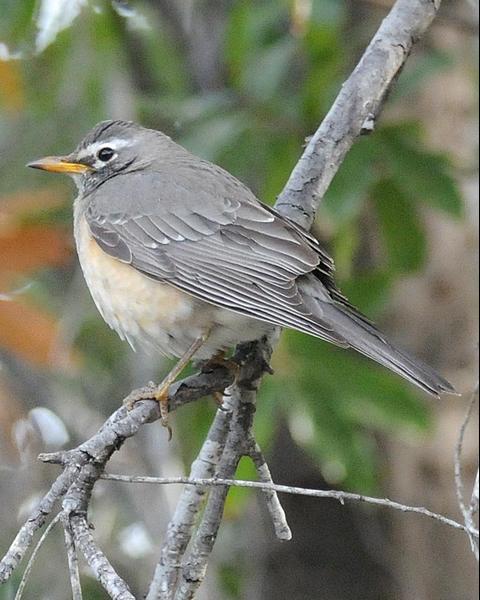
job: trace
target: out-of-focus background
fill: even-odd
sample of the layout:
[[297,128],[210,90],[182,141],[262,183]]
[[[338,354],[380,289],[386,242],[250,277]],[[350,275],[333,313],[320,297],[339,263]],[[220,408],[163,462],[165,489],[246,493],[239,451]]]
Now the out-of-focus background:
[[[0,553],[4,552],[31,507],[56,476],[55,467],[37,464],[37,453],[75,445],[93,433],[132,388],[159,377],[170,367],[161,357],[136,355],[109,330],[95,310],[78,267],[71,236],[72,183],[68,179],[28,170],[24,163],[44,155],[70,152],[94,123],[105,118],[133,119],[168,133],[192,151],[229,169],[267,203],[273,203],[301,152],[304,139],[314,131],[393,1],[387,0],[141,0],[137,2],[0,0]],[[313,232],[336,259],[338,282],[348,297],[397,341],[447,376],[465,396],[433,401],[371,362],[301,334],[285,332],[273,358],[276,375],[265,380],[258,403],[256,432],[268,455],[275,482],[310,487],[332,487],[388,496],[408,504],[421,504],[459,519],[453,487],[452,453],[468,399],[477,379],[477,64],[478,18],[474,0],[449,0],[426,37],[415,48],[385,108],[377,131],[355,144],[319,209]],[[476,597],[475,564],[464,535],[423,518],[359,505],[340,506],[332,501],[290,497],[282,498],[294,535],[292,543],[276,542],[261,496],[244,490],[233,490],[201,597],[208,600],[415,599],[469,600]],[[146,589],[179,488],[148,487],[102,482],[96,487],[91,516],[97,540],[138,596]],[[207,398],[172,415],[173,442],[158,424],[150,425],[124,446],[109,466],[112,472],[169,476],[186,473],[203,440],[216,406]],[[25,598],[60,600],[68,597],[68,578],[60,529],[48,538],[33,573]],[[477,464],[474,431],[468,433],[463,461],[468,491]],[[106,597],[86,569],[82,571],[86,599]],[[0,592],[0,599],[12,598],[20,574]],[[254,478],[252,466],[243,461],[237,476]]]

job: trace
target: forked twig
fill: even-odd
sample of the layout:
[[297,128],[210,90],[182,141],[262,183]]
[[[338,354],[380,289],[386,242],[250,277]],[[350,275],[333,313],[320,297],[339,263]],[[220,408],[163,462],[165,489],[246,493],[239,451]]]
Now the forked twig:
[[464,520],[465,525],[465,529],[469,537],[471,548],[477,560],[479,559],[479,549],[478,536],[473,518],[478,508],[478,469],[471,496],[471,500],[467,508],[464,497],[464,485],[462,471],[462,456],[465,434],[473,412],[474,407],[478,399],[479,389],[478,381],[471,396],[459,433],[455,447],[454,458],[454,471],[455,487],[458,504]]

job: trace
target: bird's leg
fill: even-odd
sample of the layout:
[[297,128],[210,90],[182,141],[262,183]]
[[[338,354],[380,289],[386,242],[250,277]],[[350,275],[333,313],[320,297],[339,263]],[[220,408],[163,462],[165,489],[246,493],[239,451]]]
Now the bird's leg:
[[152,398],[158,401],[160,410],[162,425],[168,429],[169,433],[169,439],[171,439],[172,431],[168,423],[169,387],[176,379],[194,355],[208,338],[210,331],[209,331],[197,337],[184,354],[179,359],[175,365],[159,385],[145,393],[145,396],[129,398],[126,404],[128,410],[131,410],[136,402],[143,399]]

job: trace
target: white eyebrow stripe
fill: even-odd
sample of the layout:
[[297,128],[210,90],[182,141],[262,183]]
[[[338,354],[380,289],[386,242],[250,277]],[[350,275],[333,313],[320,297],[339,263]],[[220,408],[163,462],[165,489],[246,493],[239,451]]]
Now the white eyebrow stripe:
[[82,151],[78,155],[79,158],[92,155],[96,155],[98,150],[104,147],[109,147],[116,151],[117,151],[123,147],[130,145],[131,142],[121,138],[114,138],[101,142],[95,142],[90,144]]

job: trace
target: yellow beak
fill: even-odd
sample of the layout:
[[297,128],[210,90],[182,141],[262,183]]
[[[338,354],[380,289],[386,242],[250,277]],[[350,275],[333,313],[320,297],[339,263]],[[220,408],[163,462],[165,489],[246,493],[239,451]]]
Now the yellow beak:
[[70,162],[64,157],[60,157],[50,156],[28,163],[27,166],[33,168],[44,170],[50,172],[72,174],[82,174],[93,169],[89,166],[78,162]]

